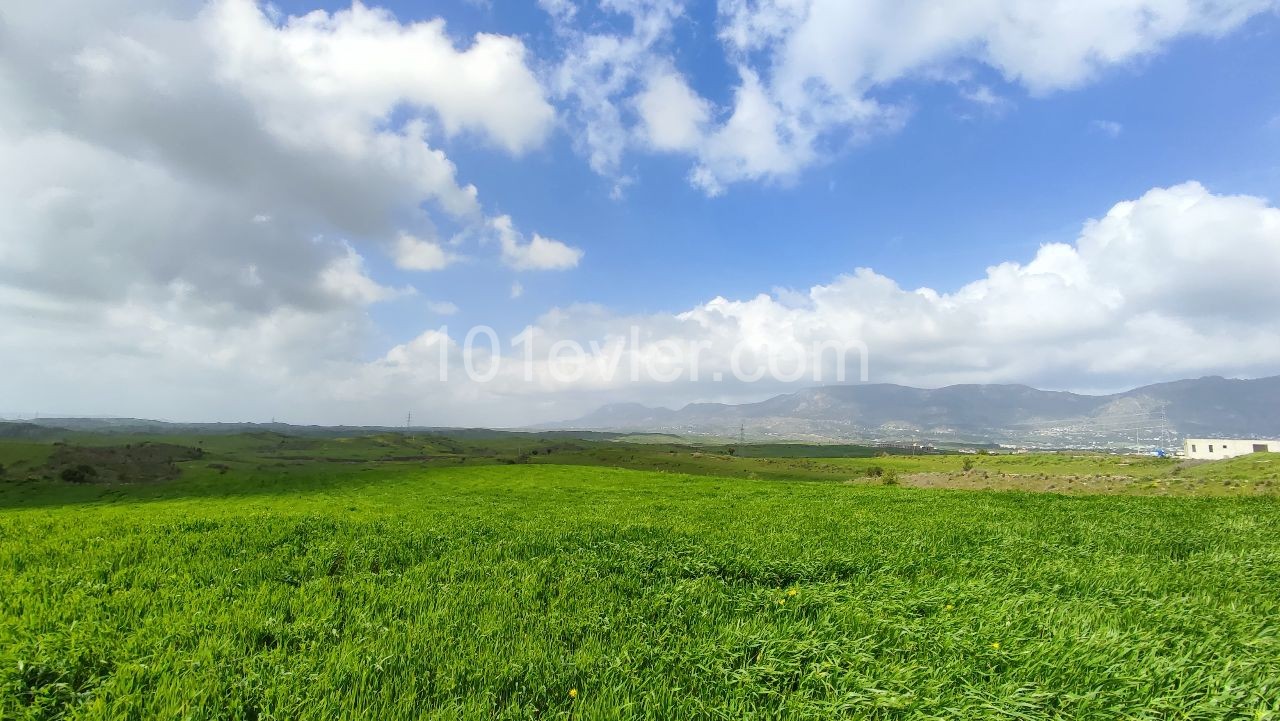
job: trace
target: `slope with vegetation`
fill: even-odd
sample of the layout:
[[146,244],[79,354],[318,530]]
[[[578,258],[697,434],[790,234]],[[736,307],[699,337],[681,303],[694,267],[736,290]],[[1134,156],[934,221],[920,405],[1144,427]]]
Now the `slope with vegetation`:
[[[38,444],[0,444],[0,459],[15,468],[0,486],[0,718],[460,719],[769,718],[1275,718],[1280,684],[1280,505],[1274,496],[1214,498],[940,491],[902,486],[919,473],[1128,473],[1138,488],[1179,468],[1171,462],[1064,456],[805,458],[743,458],[741,450],[595,444],[560,438],[478,440],[387,435],[350,440],[257,435],[167,440],[203,450],[199,459],[177,461],[182,477],[158,482],[72,484],[39,477],[55,452]],[[1188,479],[1272,474],[1258,457],[1179,470]],[[699,473],[605,467],[625,463],[682,465]]]

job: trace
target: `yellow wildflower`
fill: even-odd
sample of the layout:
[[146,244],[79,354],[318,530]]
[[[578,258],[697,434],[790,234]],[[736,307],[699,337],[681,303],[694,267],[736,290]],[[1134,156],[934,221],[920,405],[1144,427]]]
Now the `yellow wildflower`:
[[948,604],[944,606],[944,610],[946,611],[950,611],[954,609],[954,607],[952,604]]
[[787,592],[787,596],[790,597],[795,597],[798,593],[797,589],[792,588],[794,589],[789,589]]
[[575,688],[571,688],[569,691],[569,697],[572,699],[577,699],[579,691]]
[[1001,646],[1002,645],[998,642],[994,642],[991,644],[991,648],[995,650],[999,650]]

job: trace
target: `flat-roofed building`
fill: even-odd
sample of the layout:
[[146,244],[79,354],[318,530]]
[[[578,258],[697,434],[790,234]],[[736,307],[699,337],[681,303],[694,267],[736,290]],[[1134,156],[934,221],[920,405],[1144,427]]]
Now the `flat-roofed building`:
[[1221,439],[1189,438],[1184,441],[1184,456],[1189,459],[1217,460],[1239,456],[1257,452],[1280,452],[1280,441],[1276,440],[1244,439]]

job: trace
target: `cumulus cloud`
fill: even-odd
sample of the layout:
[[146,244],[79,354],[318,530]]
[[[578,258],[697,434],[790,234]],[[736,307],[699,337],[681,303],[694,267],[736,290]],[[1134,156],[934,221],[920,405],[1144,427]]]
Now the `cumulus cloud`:
[[[1257,197],[1215,195],[1195,182],[1152,190],[1135,200],[1118,203],[1102,217],[1086,222],[1073,242],[1045,244],[1030,261],[994,264],[983,277],[950,291],[906,287],[866,267],[800,293],[786,292],[738,300],[719,297],[680,313],[621,317],[597,306],[575,306],[547,313],[532,329],[540,359],[559,341],[574,340],[587,349],[573,384],[556,383],[551,362],[537,366],[531,380],[521,383],[522,365],[511,357],[493,387],[498,393],[531,398],[554,393],[593,399],[664,400],[677,405],[691,399],[742,400],[796,388],[770,373],[758,384],[729,381],[736,360],[749,370],[781,355],[785,370],[804,362],[800,381],[810,383],[815,371],[834,381],[838,354],[787,355],[796,349],[847,349],[845,378],[857,379],[865,347],[873,380],[931,386],[965,382],[1027,382],[1062,388],[1124,387],[1149,381],[1212,373],[1263,375],[1280,371],[1280,322],[1270,310],[1280,305],[1280,288],[1268,280],[1280,272],[1280,210]],[[674,352],[697,362],[674,383],[660,383],[647,375],[635,383],[627,369]]]
[[[1280,303],[1280,288],[1268,280],[1280,272],[1280,210],[1257,197],[1215,195],[1195,182],[1152,190],[1135,200],[1118,203],[1103,216],[1085,223],[1074,241],[1044,245],[1030,261],[994,264],[982,277],[951,291],[903,288],[892,279],[865,267],[811,289],[737,300],[718,297],[683,312],[642,316],[618,315],[598,306],[580,305],[547,312],[529,331],[537,360],[531,372],[517,355],[500,359],[493,382],[470,387],[470,397],[506,397],[535,416],[543,399],[554,398],[561,408],[582,410],[607,398],[680,404],[692,399],[742,400],[794,389],[796,385],[767,378],[755,384],[729,381],[736,358],[749,369],[793,348],[867,348],[872,380],[931,385],[965,382],[1036,382],[1053,387],[1114,387],[1206,373],[1268,374],[1280,371],[1280,323],[1271,311]],[[440,344],[421,345],[417,351],[407,345],[379,363],[385,372],[392,360],[403,381],[419,361],[432,374],[440,367]],[[687,367],[677,383],[658,382],[647,374],[635,381],[629,371],[633,364],[667,370],[663,357],[697,358],[696,373]],[[587,352],[569,364],[580,371],[570,384],[556,379],[549,353],[557,342],[577,341]],[[808,356],[801,383],[810,382],[814,370],[833,380],[837,355]],[[857,352],[845,356],[847,378],[856,380],[861,359]],[[779,363],[789,369],[800,356]]]
[[710,116],[710,103],[697,95],[687,84],[684,78],[674,72],[660,72],[649,78],[646,88],[636,99],[636,106],[642,121],[642,129],[649,145],[656,150],[665,151],[691,150],[697,147],[702,140],[703,133]]
[[614,20],[621,19],[623,29],[584,30],[573,22],[577,14],[569,0],[541,0],[540,5],[552,18],[563,56],[554,71],[552,85],[557,97],[568,105],[569,114],[577,129],[574,139],[593,170],[614,181],[614,196],[618,198],[631,179],[622,170],[622,158],[636,136],[633,98],[640,90],[644,80],[661,71],[672,72],[672,64],[660,50],[667,43],[675,20],[683,14],[683,3],[678,0],[605,0],[599,5]]
[[[1046,244],[1029,260],[1003,262],[956,290],[909,289],[866,267],[800,292],[780,292],[743,299],[717,297],[682,312],[624,316],[597,305],[581,304],[550,310],[525,331],[518,346],[491,351],[487,341],[480,341],[469,358],[482,383],[463,374],[465,337],[432,330],[358,369],[351,387],[407,390],[470,414],[468,423],[523,423],[576,416],[604,402],[624,400],[679,407],[690,400],[751,401],[811,384],[815,371],[831,382],[841,362],[848,380],[857,380],[865,348],[872,380],[934,386],[953,383],[1024,382],[1067,389],[1124,388],[1154,380],[1218,373],[1254,376],[1280,372],[1280,323],[1272,311],[1280,302],[1280,289],[1268,280],[1280,273],[1280,210],[1257,197],[1214,195],[1196,182],[1151,191],[1085,223],[1072,242]],[[757,383],[735,380],[735,370],[764,375]],[[824,348],[821,354],[792,352],[816,346]]]
[[[584,251],[486,213],[479,194],[442,148],[459,136],[515,156],[540,146],[556,121],[519,39],[492,35],[453,39],[440,21],[405,23],[366,5],[286,19],[248,0],[129,0],[88,4],[49,0],[0,8],[0,298],[1,397],[19,408],[228,420],[275,415],[301,421],[378,422],[399,416],[404,403],[429,398],[438,423],[509,424],[571,415],[603,400],[746,399],[789,387],[713,382],[743,344],[750,363],[779,345],[817,341],[868,347],[874,379],[924,384],[1011,380],[1091,387],[1203,372],[1258,374],[1280,370],[1277,320],[1280,211],[1260,198],[1215,195],[1195,183],[1154,190],[1089,222],[1071,242],[1046,245],[1031,260],[1002,263],[960,289],[909,289],[867,268],[800,292],[712,300],[682,311],[630,317],[585,304],[550,310],[530,328],[531,347],[550,352],[560,340],[580,340],[586,349],[581,379],[563,383],[544,359],[529,370],[510,353],[472,359],[496,369],[493,383],[472,383],[460,370],[465,335],[435,329],[391,348],[369,320],[369,308],[416,292],[374,278],[378,254],[406,270],[444,270],[463,250],[434,239],[438,218],[515,270],[567,269],[580,264]],[[980,62],[1035,94],[1077,86],[1104,69],[1149,55],[1175,36],[1225,33],[1270,4],[1125,0],[1081,9],[1104,28],[1071,23],[1059,38],[1026,4],[1012,0],[941,9],[915,4],[859,3],[863,17],[823,0],[722,0],[719,37],[738,80],[722,107],[698,95],[667,43],[684,7],[673,0],[604,0],[602,9],[621,24],[575,27],[587,13],[568,0],[543,0],[569,50],[548,75],[596,170],[625,187],[625,153],[634,146],[689,155],[692,182],[713,195],[735,182],[789,178],[862,133],[881,132],[906,117],[876,96],[893,81]],[[610,367],[636,359],[665,364],[675,349],[700,349],[700,381],[636,384]],[[840,34],[873,21],[891,29],[883,39]],[[450,304],[429,300],[427,309],[444,316]]]
[[685,15],[683,4],[672,0],[601,2],[602,7],[625,17],[622,29],[581,31],[573,25],[577,14],[558,11],[559,3],[545,3],[568,47],[557,72],[558,95],[571,104],[573,120],[584,130],[584,149],[594,170],[612,179],[623,175],[624,155],[633,148],[684,152],[694,161],[690,181],[713,196],[737,181],[784,181],[854,144],[900,128],[908,119],[909,108],[885,99],[897,83],[913,80],[953,82],[962,98],[992,113],[1005,110],[1010,101],[985,85],[972,86],[967,80],[979,66],[999,75],[1006,84],[1037,96],[1082,86],[1109,69],[1129,65],[1155,55],[1176,38],[1192,35],[1218,37],[1237,29],[1251,17],[1278,7],[1276,0],[1116,0],[1077,2],[1070,0],[998,0],[941,5],[923,0],[719,0],[717,30],[726,61],[740,79],[720,108],[694,92],[678,68],[670,39]]
[[[10,198],[31,196],[2,242],[29,261],[27,276],[80,272],[65,259],[102,264],[141,263],[209,289],[229,286],[198,277],[223,266],[255,265],[258,274],[301,276],[347,250],[313,240],[320,235],[376,242],[413,266],[440,267],[448,261],[422,241],[409,241],[404,225],[428,226],[420,206],[427,201],[462,223],[483,224],[476,187],[458,182],[455,165],[427,139],[437,125],[443,137],[468,131],[516,154],[542,141],[554,117],[516,39],[479,34],[466,49],[456,49],[439,21],[402,25],[387,12],[356,3],[348,10],[276,21],[251,0],[216,0],[194,11],[187,4],[140,0],[113,11],[54,2],[7,7],[0,25],[0,87],[6,108],[0,127]],[[289,286],[291,280],[272,277],[263,287]],[[92,286],[109,279],[82,272]],[[124,285],[135,280],[118,272],[112,276]],[[72,222],[71,233],[50,226]]]
[[[87,4],[53,0],[0,7],[0,316],[8,384],[72,389],[121,388],[121,409],[139,398],[205,399],[211,409],[224,402],[184,386],[210,383],[223,397],[287,384],[358,361],[374,332],[367,307],[410,295],[413,288],[387,286],[373,276],[369,256],[385,254],[407,270],[438,270],[455,258],[431,238],[437,218],[477,233],[488,227],[477,189],[464,181],[441,145],[460,136],[514,156],[540,146],[556,120],[518,38],[484,34],[456,41],[439,20],[403,24],[386,11],[357,3],[344,10],[288,18],[251,0],[124,0]],[[83,372],[85,357],[95,358],[93,374]],[[48,353],[41,365],[20,361]]]
[[349,246],[344,246],[346,250],[345,254],[334,259],[321,271],[319,279],[322,288],[339,298],[363,305],[368,305],[389,299],[401,293],[412,294],[413,290],[396,291],[379,284],[366,274],[364,259]]
[[[1070,242],[1046,243],[1031,259],[996,263],[981,277],[954,289],[908,288],[871,269],[861,268],[814,287],[738,299],[718,297],[679,312],[627,316],[593,304],[551,309],[525,330],[525,346],[502,337],[496,353],[481,332],[468,359],[482,383],[466,375],[466,331],[430,330],[367,361],[351,357],[347,344],[366,343],[356,314],[322,316],[279,308],[251,323],[218,330],[186,322],[182,287],[134,296],[95,318],[105,332],[92,337],[107,387],[85,381],[75,357],[89,341],[35,326],[0,338],[0,351],[15,359],[16,373],[0,379],[0,390],[10,399],[32,398],[19,381],[32,357],[51,358],[39,376],[65,383],[67,396],[102,403],[84,411],[126,409],[182,417],[181,407],[222,408],[228,403],[201,390],[213,382],[244,394],[237,406],[260,417],[290,407],[295,419],[334,422],[392,422],[407,403],[431,423],[510,425],[574,416],[607,401],[632,400],[676,406],[691,400],[750,401],[812,383],[814,370],[834,381],[837,362],[844,362],[847,379],[856,379],[865,347],[872,380],[930,386],[961,382],[1021,382],[1068,389],[1111,387],[1210,373],[1256,376],[1280,372],[1280,322],[1274,314],[1280,295],[1280,209],[1257,197],[1216,195],[1195,182],[1150,191],[1086,222]],[[773,358],[788,376],[793,366],[802,372],[790,378],[769,374],[757,384],[732,380],[735,363],[751,372]],[[55,318],[60,309],[39,304],[40,295],[18,300],[11,288],[0,295],[8,306],[26,301],[32,312]],[[788,351],[817,344],[854,352],[791,357]],[[676,368],[677,359],[696,359],[693,367]],[[566,341],[578,342],[582,354],[568,352]],[[678,372],[671,383],[655,376],[660,375]],[[631,367],[650,369],[635,378]]]
[[768,96],[766,90],[754,72],[742,69],[742,82],[735,92],[733,112],[723,124],[707,137],[705,145],[698,150],[699,162],[691,173],[691,183],[713,196],[721,194],[726,183],[767,178],[786,178],[813,161],[815,152],[811,134],[798,127],[782,128],[789,122]]
[[444,269],[457,260],[456,256],[448,251],[435,241],[420,239],[403,232],[396,241],[393,250],[393,257],[397,267],[407,270],[432,271]]
[[[313,134],[328,146],[344,141],[361,150],[364,142],[358,131],[386,118],[395,106],[404,104],[431,109],[448,135],[470,130],[516,154],[542,143],[555,113],[544,98],[539,84],[526,65],[525,48],[517,38],[480,33],[465,50],[456,49],[440,19],[403,25],[387,10],[354,3],[350,9],[331,14],[319,11],[288,19],[277,27],[252,0],[217,0],[203,14],[203,30],[220,57],[220,75],[253,98],[275,131],[305,143]],[[303,112],[323,102],[329,109],[323,118],[313,119]]]
[[490,220],[490,226],[496,234],[500,245],[503,263],[516,270],[563,270],[576,267],[584,254],[582,250],[553,239],[547,238],[536,233],[526,243],[509,216],[504,215]]

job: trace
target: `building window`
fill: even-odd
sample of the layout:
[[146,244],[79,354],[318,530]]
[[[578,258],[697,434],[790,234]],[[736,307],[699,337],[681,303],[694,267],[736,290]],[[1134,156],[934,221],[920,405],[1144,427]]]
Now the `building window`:
[[1209,453],[1213,453],[1213,446],[1211,443],[1208,447],[1208,451]]
[[1269,452],[1269,446],[1266,444],[1253,444],[1253,452]]
[[1191,446],[1191,450],[1193,453],[1197,452],[1197,448],[1195,444],[1192,444]]

